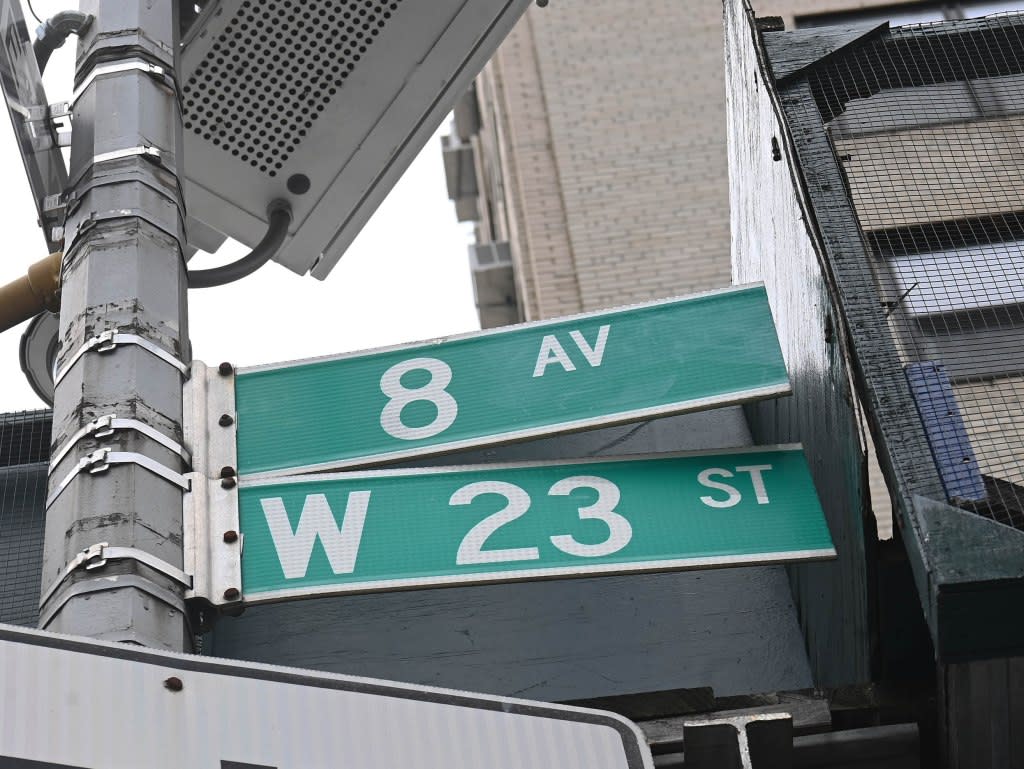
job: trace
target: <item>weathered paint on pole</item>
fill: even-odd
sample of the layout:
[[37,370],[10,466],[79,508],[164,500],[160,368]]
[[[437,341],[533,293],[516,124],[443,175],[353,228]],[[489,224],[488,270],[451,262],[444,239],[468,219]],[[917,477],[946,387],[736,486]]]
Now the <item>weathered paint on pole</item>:
[[[189,646],[182,593],[182,453],[173,448],[182,442],[182,370],[188,361],[184,213],[180,182],[182,131],[175,79],[178,54],[178,3],[137,0],[83,0],[80,10],[94,17],[80,38],[76,79],[80,94],[74,103],[70,179],[52,446],[59,461],[51,468],[43,569],[40,626],[55,631],[176,650]],[[118,429],[87,429],[92,422],[110,416],[117,420]]]

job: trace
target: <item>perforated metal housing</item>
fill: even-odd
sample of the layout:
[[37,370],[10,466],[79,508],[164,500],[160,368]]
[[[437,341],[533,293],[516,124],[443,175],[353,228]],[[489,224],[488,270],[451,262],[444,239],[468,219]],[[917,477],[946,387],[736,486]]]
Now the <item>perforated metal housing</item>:
[[527,0],[223,0],[208,5],[184,42],[182,83],[185,126],[186,195],[190,217],[200,223],[191,228],[190,239],[202,248],[219,240],[208,228],[254,246],[265,230],[267,204],[279,197],[290,201],[295,215],[290,234],[276,260],[293,270],[323,279],[527,6]]

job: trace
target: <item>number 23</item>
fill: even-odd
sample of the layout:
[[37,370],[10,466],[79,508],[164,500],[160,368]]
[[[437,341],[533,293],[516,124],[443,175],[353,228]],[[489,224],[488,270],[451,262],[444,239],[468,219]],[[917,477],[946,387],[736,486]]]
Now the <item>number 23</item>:
[[[484,550],[483,547],[489,537],[501,527],[519,518],[527,512],[531,503],[530,497],[525,490],[513,484],[499,481],[484,481],[469,484],[457,490],[450,499],[449,505],[469,505],[482,494],[498,494],[506,498],[508,505],[482,520],[465,535],[458,549],[456,564],[461,565],[536,560],[540,558],[539,547],[530,547]],[[594,544],[581,543],[570,534],[552,535],[549,540],[556,548],[570,555],[590,558],[610,555],[624,548],[632,539],[632,527],[628,520],[614,510],[621,498],[620,489],[609,480],[595,476],[573,476],[556,482],[548,491],[549,496],[568,496],[577,488],[591,488],[598,492],[596,503],[578,508],[579,518],[601,520],[608,528],[608,537],[602,542]]]

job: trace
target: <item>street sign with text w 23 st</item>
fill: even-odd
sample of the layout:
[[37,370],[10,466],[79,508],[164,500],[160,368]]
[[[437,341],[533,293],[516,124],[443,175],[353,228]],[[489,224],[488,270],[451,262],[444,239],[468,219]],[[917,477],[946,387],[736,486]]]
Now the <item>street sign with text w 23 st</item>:
[[358,472],[240,481],[239,517],[244,546],[241,550],[242,598],[249,604],[304,597],[464,584],[815,560],[835,557],[835,551],[802,451],[796,446],[637,458]]
[[239,370],[235,382],[238,470],[240,476],[275,477],[300,471],[341,469],[709,408],[788,394],[790,389],[765,290],[755,285],[548,321],[519,325],[421,344]]

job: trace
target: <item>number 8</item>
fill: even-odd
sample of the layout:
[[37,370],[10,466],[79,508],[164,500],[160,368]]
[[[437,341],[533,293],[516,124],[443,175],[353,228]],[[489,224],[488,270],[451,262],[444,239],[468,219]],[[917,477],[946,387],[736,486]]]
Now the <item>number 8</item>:
[[[398,363],[387,370],[381,378],[380,389],[390,399],[381,413],[380,420],[381,427],[391,436],[403,440],[414,440],[432,437],[444,431],[454,423],[458,412],[457,400],[444,389],[451,383],[453,376],[451,368],[441,360],[429,358],[415,358]],[[435,419],[427,425],[416,427],[407,426],[401,419],[403,408],[416,401],[425,401],[433,403],[438,411]],[[402,385],[401,378],[407,373],[416,370],[426,370],[432,376],[426,384],[418,388],[408,388]]]

